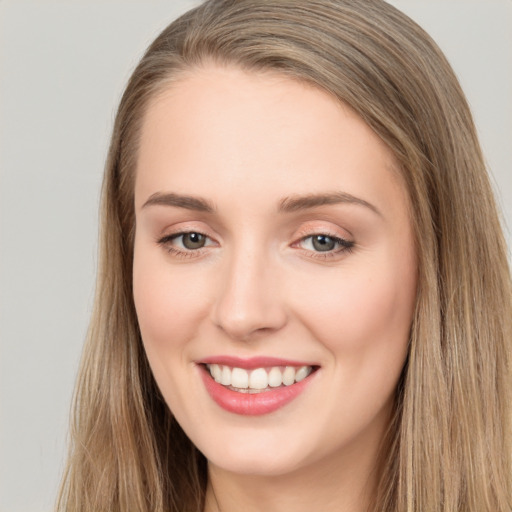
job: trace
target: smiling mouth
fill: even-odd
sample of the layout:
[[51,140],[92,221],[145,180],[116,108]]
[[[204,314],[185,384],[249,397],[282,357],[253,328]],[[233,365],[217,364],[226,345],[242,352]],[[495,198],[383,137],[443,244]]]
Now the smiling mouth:
[[255,368],[251,370],[219,364],[205,364],[204,366],[213,380],[226,388],[239,393],[254,394],[261,393],[291,386],[296,383],[301,382],[318,369],[318,366],[302,366],[298,367],[290,366],[278,366]]

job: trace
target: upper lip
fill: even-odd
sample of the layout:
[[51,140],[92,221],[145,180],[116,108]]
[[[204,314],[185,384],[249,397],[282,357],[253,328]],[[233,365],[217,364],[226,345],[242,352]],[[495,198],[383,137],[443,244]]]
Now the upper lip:
[[216,364],[239,368],[248,369],[281,366],[292,366],[296,367],[309,366],[319,366],[309,362],[300,361],[274,357],[262,356],[247,358],[225,355],[219,355],[205,358],[197,361],[198,364]]

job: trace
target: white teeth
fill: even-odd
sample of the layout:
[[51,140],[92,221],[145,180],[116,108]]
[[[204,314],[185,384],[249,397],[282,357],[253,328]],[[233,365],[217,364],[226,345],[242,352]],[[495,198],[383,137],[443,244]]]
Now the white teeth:
[[288,366],[284,370],[283,374],[283,378],[282,376],[284,386],[285,385],[290,385],[294,383],[295,379],[295,368]]
[[278,387],[282,385],[282,373],[280,369],[276,367],[272,367],[268,374],[268,383],[270,387]]
[[311,367],[303,366],[296,371],[295,377],[295,381],[298,382],[302,381],[305,378],[309,375],[311,371]]
[[221,380],[220,384],[227,386],[231,385],[232,373],[229,367],[225,366],[222,367]]
[[268,387],[268,381],[269,381],[267,373],[264,368],[260,368],[252,371],[249,380],[249,387],[252,389],[264,389]]
[[284,367],[258,368],[250,371],[240,368],[234,368],[227,366],[216,364],[206,365],[211,375],[215,381],[225,386],[231,386],[238,389],[243,390],[251,389],[256,390],[263,390],[269,388],[276,388],[282,386],[289,386],[304,379],[309,376],[313,369],[311,366],[303,366],[298,368],[290,366]]
[[249,386],[249,375],[247,371],[243,369],[239,368],[233,368],[231,372],[231,385],[236,388],[247,389]]
[[222,370],[219,365],[215,364],[211,364],[213,365],[210,365],[210,372],[216,382],[220,383],[222,379]]

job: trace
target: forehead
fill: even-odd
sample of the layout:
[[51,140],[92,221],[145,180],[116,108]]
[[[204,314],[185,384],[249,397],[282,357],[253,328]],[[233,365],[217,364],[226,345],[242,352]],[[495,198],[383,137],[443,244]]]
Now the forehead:
[[139,204],[153,193],[168,189],[181,193],[191,193],[190,186],[200,195],[218,193],[218,199],[247,195],[253,198],[260,193],[270,200],[271,196],[320,192],[337,188],[353,194],[371,195],[378,192],[385,193],[384,185],[402,188],[392,153],[354,111],[321,89],[277,74],[248,72],[235,68],[209,66],[189,72],[150,101],[143,123],[137,166],[136,200]]

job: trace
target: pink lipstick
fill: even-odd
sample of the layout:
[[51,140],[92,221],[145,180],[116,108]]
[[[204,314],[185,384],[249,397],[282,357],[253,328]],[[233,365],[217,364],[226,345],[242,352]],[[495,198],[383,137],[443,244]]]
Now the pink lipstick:
[[206,389],[213,400],[226,411],[241,415],[263,415],[276,411],[296,398],[305,390],[312,380],[312,376],[319,367],[310,363],[267,357],[260,357],[245,359],[228,356],[217,356],[198,361],[198,367]]

